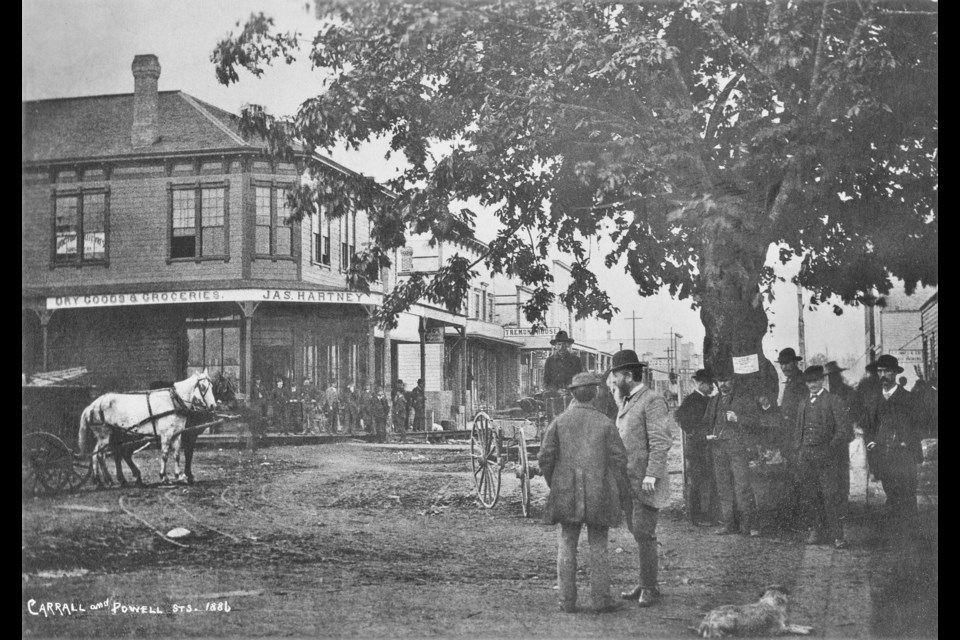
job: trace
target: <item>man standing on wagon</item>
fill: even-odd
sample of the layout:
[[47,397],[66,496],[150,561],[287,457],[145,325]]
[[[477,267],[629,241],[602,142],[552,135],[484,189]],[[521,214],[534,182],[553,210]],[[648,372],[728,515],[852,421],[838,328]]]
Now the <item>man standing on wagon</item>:
[[569,407],[551,423],[545,435],[538,458],[539,466],[550,489],[543,520],[549,524],[560,524],[557,566],[560,610],[567,613],[576,611],[577,591],[577,545],[583,525],[587,525],[590,559],[591,600],[595,611],[609,611],[616,608],[610,594],[610,578],[607,551],[609,527],[620,525],[623,500],[629,500],[630,489],[627,474],[627,454],[620,436],[613,422],[592,406],[600,379],[593,373],[578,373],[568,388],[575,397]]
[[628,600],[637,599],[640,607],[649,607],[656,603],[661,595],[658,589],[658,552],[656,532],[659,509],[669,505],[670,493],[667,456],[672,445],[675,422],[663,396],[654,392],[643,384],[643,366],[634,350],[622,350],[613,355],[611,372],[623,403],[618,414],[616,423],[627,452],[627,467],[632,499],[627,521],[639,548],[639,585],[630,591],[622,593],[621,597]]
[[543,372],[543,384],[545,391],[545,402],[548,414],[548,418],[552,419],[563,411],[562,396],[576,374],[583,371],[581,359],[570,351],[570,347],[575,341],[569,337],[565,331],[560,330],[550,343],[557,350],[546,359]]

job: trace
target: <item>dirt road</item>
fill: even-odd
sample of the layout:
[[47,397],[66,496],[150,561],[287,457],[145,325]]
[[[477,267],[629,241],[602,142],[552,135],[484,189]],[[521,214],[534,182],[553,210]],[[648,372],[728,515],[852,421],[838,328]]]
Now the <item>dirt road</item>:
[[[716,605],[754,601],[763,586],[779,582],[792,590],[792,621],[813,626],[819,637],[937,636],[938,537],[936,509],[924,510],[920,535],[891,542],[880,538],[878,516],[854,509],[848,528],[851,549],[803,546],[793,534],[771,532],[758,539],[718,535],[687,524],[678,508],[665,510],[660,524],[662,604],[646,611],[631,607],[609,614],[555,612],[555,529],[522,517],[516,485],[505,478],[501,503],[491,510],[479,508],[473,497],[467,452],[343,444],[272,448],[259,451],[200,450],[195,463],[199,484],[190,487],[108,490],[22,500],[22,632],[24,637],[219,636],[588,638],[593,637],[693,637],[688,628]],[[637,574],[636,545],[625,528],[610,532],[614,589],[631,587]],[[180,526],[194,532],[176,545],[157,536],[148,525],[163,533]],[[533,481],[535,516],[547,493],[541,478]],[[582,604],[588,605],[586,572],[580,579]]]

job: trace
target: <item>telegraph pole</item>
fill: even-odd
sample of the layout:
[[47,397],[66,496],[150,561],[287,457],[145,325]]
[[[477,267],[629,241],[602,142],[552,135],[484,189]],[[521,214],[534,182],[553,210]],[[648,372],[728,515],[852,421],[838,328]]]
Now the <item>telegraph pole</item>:
[[806,362],[805,345],[805,331],[803,305],[803,292],[802,287],[798,281],[797,286],[798,312],[798,343],[799,355],[802,361]]
[[636,316],[636,311],[633,309],[632,314],[629,318],[632,324],[632,343],[634,352],[636,352],[636,329],[635,322],[643,317]]

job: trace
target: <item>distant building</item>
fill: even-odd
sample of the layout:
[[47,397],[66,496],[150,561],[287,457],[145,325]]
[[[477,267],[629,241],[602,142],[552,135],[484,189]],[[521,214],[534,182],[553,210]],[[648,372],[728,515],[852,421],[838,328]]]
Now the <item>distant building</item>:
[[939,342],[938,319],[938,293],[934,293],[921,307],[921,330],[923,337],[923,352],[922,357],[924,378],[929,381],[938,381],[938,356]]
[[907,377],[909,385],[918,378],[916,369],[924,369],[924,334],[922,326],[923,319],[921,309],[937,291],[932,288],[919,289],[909,296],[902,288],[894,288],[889,294],[879,297],[877,301],[864,307],[865,319],[865,345],[866,361],[872,364],[880,354],[889,354],[895,356],[904,370],[903,376]]

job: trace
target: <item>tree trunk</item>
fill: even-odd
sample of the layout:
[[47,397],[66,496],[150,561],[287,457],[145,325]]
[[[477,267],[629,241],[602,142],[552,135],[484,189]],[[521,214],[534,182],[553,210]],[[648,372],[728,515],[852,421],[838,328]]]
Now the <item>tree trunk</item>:
[[733,357],[758,355],[759,371],[753,374],[735,376],[741,384],[750,388],[752,395],[767,395],[775,404],[779,386],[776,370],[763,354],[762,341],[768,329],[768,321],[759,287],[759,282],[769,244],[753,226],[760,215],[751,211],[748,203],[740,198],[725,196],[716,200],[717,206],[703,222],[700,270],[700,292],[701,320],[705,329],[703,353],[705,365],[713,371],[731,370]]

